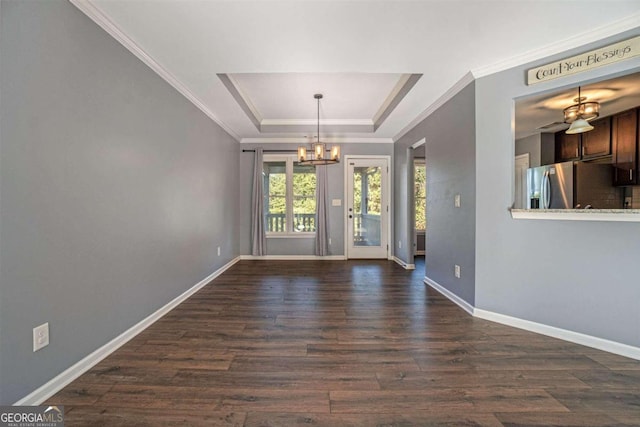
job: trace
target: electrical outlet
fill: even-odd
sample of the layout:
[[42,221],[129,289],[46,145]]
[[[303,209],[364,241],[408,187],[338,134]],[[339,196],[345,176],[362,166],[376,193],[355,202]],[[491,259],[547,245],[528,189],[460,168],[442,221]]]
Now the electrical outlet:
[[48,345],[49,343],[49,326],[48,322],[37,327],[33,328],[33,353]]
[[402,248],[402,242],[400,241],[398,241],[398,247],[401,248]]
[[454,198],[454,205],[456,208],[460,208],[461,206],[461,198],[460,194],[456,194]]
[[454,265],[454,275],[456,278],[460,278],[461,276],[461,269],[459,265]]
[[330,246],[332,242],[330,237],[328,240],[328,245]]
[[219,245],[217,248],[217,255],[220,256],[221,254],[221,249]]

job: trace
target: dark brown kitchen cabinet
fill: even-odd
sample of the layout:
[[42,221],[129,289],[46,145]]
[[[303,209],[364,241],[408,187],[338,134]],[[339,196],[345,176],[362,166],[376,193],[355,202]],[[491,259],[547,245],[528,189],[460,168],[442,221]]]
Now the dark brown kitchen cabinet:
[[566,134],[564,130],[555,134],[555,163],[576,160],[588,160],[611,155],[611,118],[608,117],[591,122],[594,129],[590,131],[580,134]]
[[594,128],[593,130],[581,134],[581,155],[582,159],[588,159],[611,155],[611,117],[607,117],[602,119],[597,120],[590,123]]
[[569,135],[563,131],[555,133],[555,162],[558,163],[567,161],[580,159],[580,134]]
[[638,183],[637,172],[638,112],[637,108],[613,116],[612,121],[612,135],[613,155],[614,177],[614,185],[622,186],[627,185],[634,185]]

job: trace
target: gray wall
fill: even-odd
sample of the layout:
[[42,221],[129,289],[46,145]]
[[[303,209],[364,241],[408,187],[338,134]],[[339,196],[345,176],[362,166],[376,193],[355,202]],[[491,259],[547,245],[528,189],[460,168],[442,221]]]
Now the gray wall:
[[[336,199],[342,200],[342,207],[329,206],[329,236],[332,241],[329,251],[329,255],[339,256],[344,254],[344,208],[345,204],[344,189],[344,178],[346,164],[343,160],[340,164],[329,166],[328,182],[329,190],[329,200]],[[245,152],[240,155],[239,166],[240,172],[240,253],[244,255],[251,255],[250,237],[251,223],[251,193],[254,152]],[[267,255],[314,255],[315,242],[313,238],[267,238]],[[349,143],[340,145],[342,158],[348,155],[393,155],[393,144],[371,144]],[[296,150],[297,144],[271,144],[242,144],[242,149],[251,150],[261,145],[264,150]],[[393,213],[390,221],[393,225]],[[390,165],[392,170],[394,165]]]
[[640,258],[640,223],[531,220],[513,220],[507,210],[513,204],[514,184],[514,147],[511,121],[514,116],[514,99],[540,92],[571,87],[640,69],[640,58],[631,59],[617,64],[531,86],[525,84],[526,69],[625,39],[638,34],[638,30],[530,64],[481,78],[476,81],[477,207],[476,230],[476,307],[511,316],[640,347],[640,292],[637,263]]
[[[212,121],[67,1],[2,1],[1,31],[0,214],[0,404],[12,404],[173,299],[238,255],[238,144]],[[50,346],[32,353],[32,328],[45,322],[50,324]],[[223,251],[219,258],[215,252],[218,245]]]
[[[425,137],[425,153],[427,189],[427,217],[425,275],[473,305],[475,296],[474,286],[475,272],[475,217],[476,195],[475,172],[475,84],[471,83],[395,143],[394,155],[395,173],[395,232],[397,236],[394,245],[397,257],[412,264],[410,247],[403,242],[412,242],[409,223],[411,207],[408,202],[408,177],[411,158],[408,148]],[[461,265],[461,279],[454,278],[454,264]],[[461,195],[461,208],[454,208],[454,197],[457,193]],[[404,248],[397,247],[401,235]]]
[[528,153],[529,155],[529,163],[530,167],[536,167],[541,165],[540,160],[540,151],[541,139],[540,134],[535,134],[524,138],[519,139],[515,141],[515,154],[516,156]]
[[515,141],[515,154],[516,156],[529,153],[530,167],[535,167],[554,163],[554,142],[555,144],[554,134],[546,133],[540,133],[519,139]]

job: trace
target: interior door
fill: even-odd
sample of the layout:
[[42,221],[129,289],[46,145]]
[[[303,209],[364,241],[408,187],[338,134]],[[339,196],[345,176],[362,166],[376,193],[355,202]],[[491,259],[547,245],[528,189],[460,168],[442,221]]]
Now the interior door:
[[347,172],[347,243],[347,258],[387,258],[389,250],[388,245],[388,219],[389,211],[388,194],[389,190],[388,175],[388,160],[384,158],[360,158],[356,159],[348,159]]

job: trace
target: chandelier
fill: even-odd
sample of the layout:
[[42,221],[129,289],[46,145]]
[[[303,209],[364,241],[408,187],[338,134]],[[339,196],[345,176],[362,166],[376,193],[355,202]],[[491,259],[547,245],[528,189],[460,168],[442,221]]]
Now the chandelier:
[[305,165],[318,165],[337,164],[340,160],[340,146],[336,145],[332,146],[329,152],[329,157],[327,154],[326,145],[320,142],[319,121],[319,116],[320,100],[324,96],[321,94],[315,94],[314,97],[317,101],[317,139],[316,143],[312,144],[311,150],[308,150],[307,147],[299,146],[297,150],[298,163]]
[[581,88],[578,86],[578,97],[574,99],[575,104],[568,107],[563,110],[564,116],[564,122],[570,124],[569,129],[565,132],[568,134],[576,134],[586,132],[594,129],[594,127],[587,122],[598,117],[600,105],[598,102],[585,102],[587,98],[581,96]]

